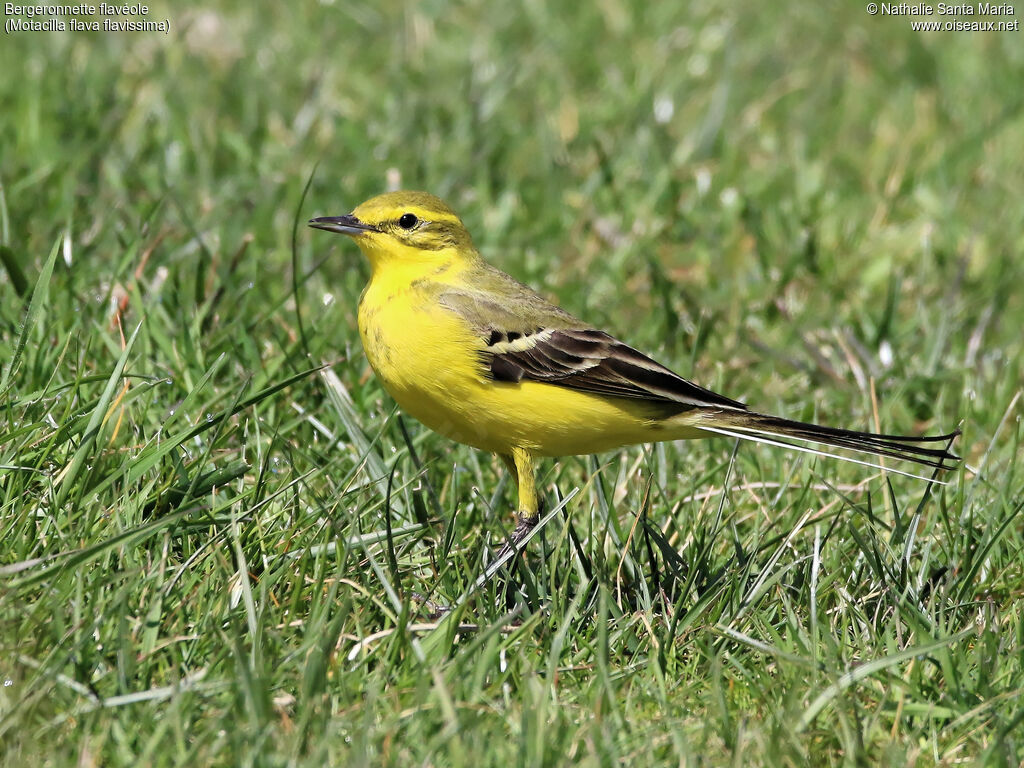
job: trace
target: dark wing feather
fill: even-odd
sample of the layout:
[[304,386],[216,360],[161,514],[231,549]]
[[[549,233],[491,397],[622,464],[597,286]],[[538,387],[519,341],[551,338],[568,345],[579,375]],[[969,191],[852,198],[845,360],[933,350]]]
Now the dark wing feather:
[[437,295],[439,303],[460,316],[482,341],[481,359],[486,375],[501,382],[538,381],[601,395],[636,399],[665,406],[670,413],[697,407],[714,407],[746,410],[743,404],[694,384],[606,333],[589,327],[565,311],[551,304],[526,286],[503,273],[481,262],[469,281],[478,288],[455,288],[449,285]]
[[595,394],[636,399],[686,407],[722,407],[744,409],[743,404],[693,384],[657,362],[599,330],[582,328],[578,329],[548,329],[511,341],[500,341],[484,348],[484,359],[494,380],[514,382],[529,380],[549,383]]

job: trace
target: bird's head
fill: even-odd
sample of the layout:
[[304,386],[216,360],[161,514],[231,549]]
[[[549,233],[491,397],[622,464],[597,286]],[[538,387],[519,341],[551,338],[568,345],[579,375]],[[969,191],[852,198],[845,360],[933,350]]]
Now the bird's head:
[[348,215],[315,218],[309,221],[310,227],[351,236],[369,260],[374,271],[383,266],[430,270],[444,265],[454,265],[477,258],[477,253],[467,230],[459,218],[442,200],[428,193],[413,191],[396,191],[374,197],[359,205]]

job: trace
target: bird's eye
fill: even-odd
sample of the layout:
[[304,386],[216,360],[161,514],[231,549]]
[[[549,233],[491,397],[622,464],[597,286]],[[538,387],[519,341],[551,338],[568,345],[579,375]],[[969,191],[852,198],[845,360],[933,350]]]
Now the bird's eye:
[[400,227],[406,230],[411,230],[417,225],[418,221],[417,217],[411,213],[405,213],[399,218],[398,223]]

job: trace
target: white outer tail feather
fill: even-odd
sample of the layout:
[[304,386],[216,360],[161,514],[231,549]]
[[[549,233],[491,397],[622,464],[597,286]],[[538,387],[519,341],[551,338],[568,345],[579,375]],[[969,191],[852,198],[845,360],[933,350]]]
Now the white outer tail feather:
[[[929,477],[840,454],[829,452],[770,438],[765,436],[778,437],[777,433],[765,430],[757,430],[750,427],[748,432],[738,428],[729,429],[720,427],[713,427],[702,424],[696,427],[704,431],[810,454],[825,457],[869,467],[941,485],[949,485],[948,481],[940,480],[933,476]],[[821,444],[829,445],[828,441],[785,435],[792,439]],[[871,451],[852,448],[844,449],[870,454]]]

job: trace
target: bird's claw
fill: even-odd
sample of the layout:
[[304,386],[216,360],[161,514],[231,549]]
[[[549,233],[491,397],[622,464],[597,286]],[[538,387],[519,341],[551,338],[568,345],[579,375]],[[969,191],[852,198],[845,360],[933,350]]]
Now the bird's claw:
[[501,560],[511,551],[518,550],[519,546],[529,535],[539,522],[539,516],[535,514],[531,516],[526,514],[519,513],[516,527],[495,556],[495,561]]

